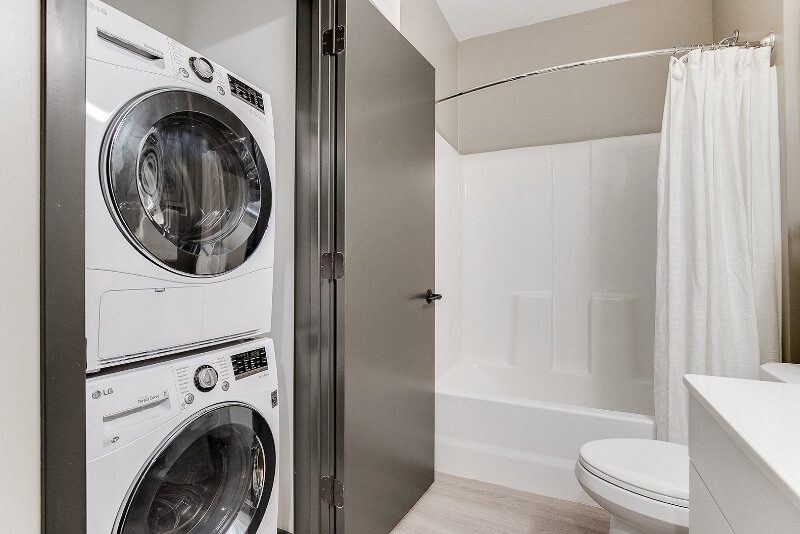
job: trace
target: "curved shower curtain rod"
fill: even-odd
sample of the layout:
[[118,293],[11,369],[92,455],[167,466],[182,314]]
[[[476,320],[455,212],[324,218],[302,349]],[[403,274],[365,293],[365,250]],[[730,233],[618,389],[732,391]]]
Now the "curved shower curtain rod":
[[768,47],[773,48],[776,40],[775,34],[771,32],[757,43],[752,43],[748,41],[744,44],[739,44],[739,30],[735,30],[733,34],[718,43],[707,45],[696,45],[654,50],[580,61],[546,68],[506,78],[475,87],[441,99],[436,102],[437,104],[456,99],[466,95],[504,84],[537,76],[586,66],[615,62],[623,60],[687,53],[694,50],[715,50],[728,47],[740,47],[753,48]]

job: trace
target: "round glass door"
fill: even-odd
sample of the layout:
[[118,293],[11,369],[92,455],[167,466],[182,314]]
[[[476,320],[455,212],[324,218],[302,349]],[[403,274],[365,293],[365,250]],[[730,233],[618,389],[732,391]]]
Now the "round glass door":
[[193,276],[214,276],[231,270],[244,263],[260,243],[269,222],[272,199],[272,191],[268,167],[258,144],[251,133],[238,117],[218,102],[201,94],[183,90],[161,90],[136,98],[117,114],[106,137],[101,164],[102,182],[108,206],[118,225],[131,243],[149,259],[173,271]]
[[260,414],[245,405],[232,404],[219,406],[201,413],[176,433],[154,456],[133,488],[122,513],[117,534],[233,534],[254,533],[261,522],[269,501],[275,475],[276,458],[274,438],[267,423]]

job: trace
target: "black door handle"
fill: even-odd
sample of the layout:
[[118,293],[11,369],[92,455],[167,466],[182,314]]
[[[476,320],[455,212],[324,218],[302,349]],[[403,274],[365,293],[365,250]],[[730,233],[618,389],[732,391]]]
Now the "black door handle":
[[440,294],[433,293],[432,289],[428,289],[426,293],[425,298],[427,303],[430,304],[434,301],[442,300],[443,296]]

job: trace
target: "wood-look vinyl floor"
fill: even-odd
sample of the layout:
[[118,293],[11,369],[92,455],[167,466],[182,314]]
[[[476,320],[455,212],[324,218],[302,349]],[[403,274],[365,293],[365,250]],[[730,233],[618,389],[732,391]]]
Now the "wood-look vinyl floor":
[[608,533],[610,517],[603,509],[528,493],[499,486],[437,473],[435,482],[391,534],[604,534]]

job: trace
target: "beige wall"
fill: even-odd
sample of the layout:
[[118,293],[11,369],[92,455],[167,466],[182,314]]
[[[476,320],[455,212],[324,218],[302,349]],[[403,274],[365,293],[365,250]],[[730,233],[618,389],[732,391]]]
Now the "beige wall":
[[785,98],[784,116],[786,121],[784,143],[786,161],[784,207],[784,289],[784,360],[800,364],[800,149],[800,70],[800,0],[784,0],[783,13],[783,35],[778,45],[782,49]]
[[[436,69],[436,99],[458,92],[458,43],[435,0],[403,0],[401,6],[400,29],[403,34]],[[436,129],[453,147],[458,147],[458,102],[450,102],[436,106]]]
[[800,110],[798,103],[800,64],[800,0],[713,0],[714,39],[722,39],[734,29],[740,29],[742,40],[757,41],[772,30],[778,37],[773,58],[778,71],[779,105],[781,138],[783,205],[784,285],[783,306],[784,336],[784,360],[800,362],[800,309],[792,309],[791,303],[800,303],[800,151],[786,149],[800,145]]
[[[662,57],[588,67],[514,83],[462,98],[459,105],[459,151],[464,154],[520,147],[552,144],[660,131],[664,100],[668,58]],[[585,59],[672,46],[710,42],[712,37],[711,0],[632,0],[617,5],[461,42],[459,46],[458,78],[460,90],[531,70]]]
[[3,164],[0,174],[0,188],[4,201],[0,216],[0,228],[4,228],[5,254],[0,282],[0,292],[3,296],[0,311],[0,364],[10,372],[0,389],[3,436],[0,444],[3,472],[0,478],[0,513],[4,532],[38,533],[40,529],[40,454],[39,321],[39,262],[40,172],[39,168],[40,66],[40,15],[39,2],[11,2],[4,0],[1,11],[0,39],[5,55],[5,70],[14,76],[13,90],[4,91],[0,99],[0,160]]

